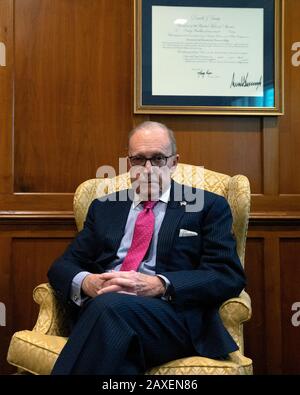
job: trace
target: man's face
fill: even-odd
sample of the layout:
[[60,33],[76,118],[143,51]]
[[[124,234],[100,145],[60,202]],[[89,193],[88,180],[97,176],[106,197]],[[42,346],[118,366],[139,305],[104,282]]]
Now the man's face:
[[[178,160],[178,155],[173,155],[172,149],[168,134],[164,129],[157,128],[150,129],[140,129],[134,133],[129,142],[129,156],[133,164],[129,160],[131,180],[133,189],[140,195],[142,200],[158,200],[160,195],[170,186],[171,175],[175,170]],[[150,160],[146,161],[145,165],[140,165],[146,158],[152,158],[153,165]]]

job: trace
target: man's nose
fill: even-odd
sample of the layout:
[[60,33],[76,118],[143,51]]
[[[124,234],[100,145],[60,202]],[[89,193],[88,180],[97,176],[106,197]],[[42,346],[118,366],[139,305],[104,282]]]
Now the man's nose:
[[148,173],[151,172],[152,172],[152,165],[150,159],[147,159],[145,164],[144,166],[146,170]]

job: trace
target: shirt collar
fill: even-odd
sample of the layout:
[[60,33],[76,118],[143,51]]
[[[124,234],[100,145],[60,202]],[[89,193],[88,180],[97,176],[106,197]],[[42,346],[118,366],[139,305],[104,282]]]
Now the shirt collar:
[[[171,185],[169,188],[165,190],[162,194],[159,199],[159,201],[164,203],[167,204],[169,200],[170,196]],[[141,200],[138,194],[135,193],[134,196],[133,204],[133,208],[136,208],[141,202]]]

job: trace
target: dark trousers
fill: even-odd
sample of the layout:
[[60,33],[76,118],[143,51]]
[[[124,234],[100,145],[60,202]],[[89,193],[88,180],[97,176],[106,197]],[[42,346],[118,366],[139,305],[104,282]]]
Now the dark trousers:
[[148,369],[171,360],[196,354],[182,316],[167,302],[157,298],[144,297],[114,293],[107,293],[90,300],[83,306],[79,319],[74,327],[67,343],[61,353],[51,373],[55,375],[84,374],[110,375],[115,374],[143,374]]

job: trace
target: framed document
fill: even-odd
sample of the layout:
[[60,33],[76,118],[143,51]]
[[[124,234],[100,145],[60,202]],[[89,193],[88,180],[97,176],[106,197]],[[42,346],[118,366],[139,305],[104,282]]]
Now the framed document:
[[283,115],[283,0],[135,0],[135,60],[134,113],[191,114]]

